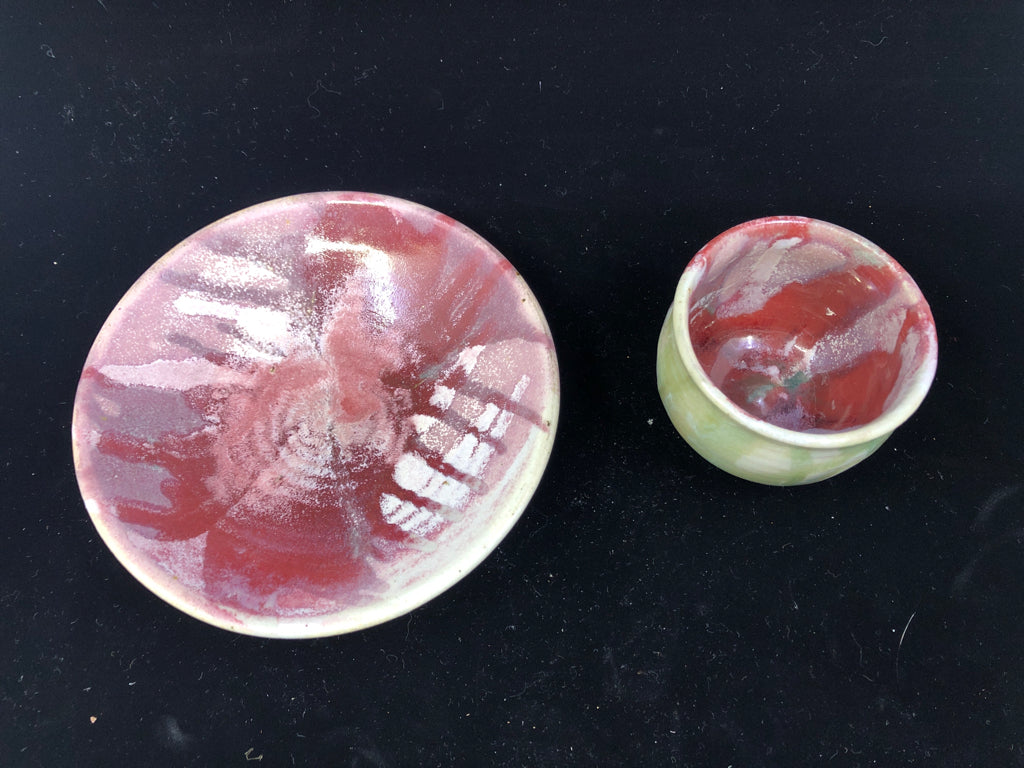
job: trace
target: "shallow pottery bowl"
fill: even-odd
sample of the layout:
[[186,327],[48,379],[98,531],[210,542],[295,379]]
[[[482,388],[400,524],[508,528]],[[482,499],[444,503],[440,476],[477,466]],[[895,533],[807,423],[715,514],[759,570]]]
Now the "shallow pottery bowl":
[[154,593],[192,616],[236,632],[271,637],[307,637],[345,633],[399,616],[444,591],[486,557],[516,522],[539,482],[551,450],[559,407],[557,362],[547,323],[530,289],[507,260],[475,233],[440,213],[403,200],[363,193],[315,193],[274,200],[230,215],[183,241],[144,274],[114,309],[88,354],[75,401],[73,432],[76,471],[86,508],[103,539],[126,568]]
[[838,226],[803,217],[781,216],[750,221],[722,233],[703,248],[685,269],[660,335],[657,363],[658,385],[663,402],[676,428],[694,449],[713,464],[737,476],[764,484],[791,485],[815,482],[842,472],[871,454],[920,406],[932,382],[937,362],[936,332],[931,312],[915,281],[888,255],[866,239]]

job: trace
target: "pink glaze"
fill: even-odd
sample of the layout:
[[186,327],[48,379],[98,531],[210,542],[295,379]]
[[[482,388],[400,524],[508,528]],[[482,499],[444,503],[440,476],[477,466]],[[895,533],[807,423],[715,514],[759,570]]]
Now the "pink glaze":
[[367,194],[325,193],[282,199],[230,216],[189,238],[150,269],[115,309],[88,356],[76,400],[74,435],[80,486],[97,523],[126,563],[199,592],[204,612],[223,607],[239,615],[282,617],[324,614],[379,599],[408,573],[430,574],[430,558],[444,563],[444,549],[466,548],[487,527],[497,493],[531,453],[534,434],[551,432],[557,407],[557,372],[548,328],[530,292],[509,263],[481,239],[443,215],[402,201]]
[[690,299],[689,330],[696,357],[713,383],[735,403],[755,417],[784,428],[802,431],[836,431],[862,426],[881,416],[911,386],[914,375],[935,345],[934,323],[928,306],[913,280],[894,260],[868,241],[833,225],[802,218],[782,217],[751,221],[720,235],[697,254],[694,265],[704,271]]

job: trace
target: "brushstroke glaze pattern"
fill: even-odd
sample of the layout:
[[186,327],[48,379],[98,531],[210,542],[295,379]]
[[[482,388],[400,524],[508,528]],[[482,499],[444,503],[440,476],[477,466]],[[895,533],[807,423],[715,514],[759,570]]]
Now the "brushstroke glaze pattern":
[[85,503],[103,537],[126,566],[157,594],[197,617],[237,631],[273,636],[311,636],[355,629],[399,615],[439,593],[479,562],[509,530],[533,493],[550,453],[558,410],[558,377],[553,345],[542,312],[524,282],[505,259],[474,233],[437,212],[394,198],[355,193],[319,193],[275,200],[237,213],[191,236],[151,268],[125,296],[97,337],[80,381],[73,430],[76,466]]
[[775,485],[813,482],[848,468],[877,448],[920,404],[933,378],[937,355],[935,328],[930,309],[911,277],[881,249],[851,232],[823,222],[797,217],[776,217],[748,222],[715,238],[696,255],[683,275],[659,345],[659,388],[674,423],[687,440],[710,461],[742,477]]

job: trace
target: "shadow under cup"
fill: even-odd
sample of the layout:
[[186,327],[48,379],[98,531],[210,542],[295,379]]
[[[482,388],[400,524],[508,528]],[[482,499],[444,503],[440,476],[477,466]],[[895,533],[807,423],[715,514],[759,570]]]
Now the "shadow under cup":
[[681,278],[658,345],[658,387],[673,424],[696,451],[720,468],[751,481],[781,485],[809,483],[837,474],[868,456],[917,409],[930,387],[937,361],[936,327],[927,303],[910,275],[880,248],[850,231],[828,223],[800,217],[771,217],[740,224],[714,239],[695,256]]

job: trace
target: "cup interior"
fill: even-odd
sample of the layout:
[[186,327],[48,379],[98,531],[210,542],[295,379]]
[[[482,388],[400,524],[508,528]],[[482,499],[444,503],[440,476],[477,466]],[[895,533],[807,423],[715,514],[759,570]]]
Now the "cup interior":
[[811,433],[828,433],[860,428],[900,409],[915,409],[930,385],[936,362],[936,341],[933,314],[910,274],[882,250],[860,236],[835,225],[800,217],[775,217],[744,223],[715,238],[693,259],[684,279],[690,289],[687,328],[694,356],[712,384],[734,404],[757,419],[788,430]]

